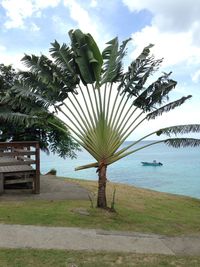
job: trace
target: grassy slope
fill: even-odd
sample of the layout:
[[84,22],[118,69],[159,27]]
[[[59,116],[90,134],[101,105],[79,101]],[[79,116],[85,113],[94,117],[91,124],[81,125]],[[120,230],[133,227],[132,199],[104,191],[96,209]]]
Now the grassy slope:
[[[108,203],[111,203],[112,194],[115,187],[116,189],[116,202],[115,207],[118,213],[111,213],[90,207],[91,205],[90,201],[36,201],[14,202],[0,202],[0,223],[23,224],[62,226],[70,226],[90,228],[96,228],[118,230],[146,232],[170,235],[191,234],[200,234],[200,200],[157,192],[149,190],[140,189],[130,186],[119,184],[108,183]],[[96,196],[97,182],[70,179],[70,181],[78,183],[87,188]],[[90,214],[89,216],[81,215],[74,210],[81,207],[88,210]]]
[[138,267],[173,267],[177,266],[182,267],[196,267],[200,266],[200,257],[171,256],[157,255],[148,255],[128,253],[115,253],[93,252],[80,252],[70,251],[48,250],[19,249],[18,249],[2,249],[0,252],[0,266],[5,267],[30,267],[34,266],[41,267],[70,267],[74,266],[81,267],[108,267],[112,266],[131,267],[131,266]]

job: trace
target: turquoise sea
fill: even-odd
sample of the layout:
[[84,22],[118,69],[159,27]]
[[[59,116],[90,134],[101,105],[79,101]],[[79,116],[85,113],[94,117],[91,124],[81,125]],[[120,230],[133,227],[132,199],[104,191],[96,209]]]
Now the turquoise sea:
[[[147,188],[159,191],[185,195],[200,198],[200,147],[194,148],[181,148],[177,149],[168,147],[163,144],[157,144],[157,145],[149,147],[143,150],[141,150],[113,164],[108,167],[108,180],[115,182],[130,184],[140,187]],[[57,155],[41,153],[41,172],[44,173],[48,172],[52,168],[56,168],[58,176],[97,180],[96,168],[79,171],[74,171],[75,167],[94,162],[91,156],[85,151],[83,150],[78,153],[77,159],[60,159]],[[142,166],[141,161],[152,161],[156,160],[163,163],[163,166],[153,167],[155,166]],[[125,142],[124,146],[128,145],[131,142]],[[149,141],[140,143],[143,144],[148,144]]]

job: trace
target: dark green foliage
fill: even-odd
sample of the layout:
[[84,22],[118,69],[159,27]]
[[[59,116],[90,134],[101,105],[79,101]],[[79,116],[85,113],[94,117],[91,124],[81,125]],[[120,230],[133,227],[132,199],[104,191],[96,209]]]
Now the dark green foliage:
[[28,87],[29,90],[25,90],[33,92],[31,93],[36,93],[50,101],[54,103],[62,101],[67,97],[69,92],[73,92],[77,84],[78,80],[73,79],[73,76],[68,77],[65,72],[65,70],[59,67],[60,66],[55,64],[49,59],[43,55],[39,57],[33,55],[31,56],[25,55],[22,60],[26,66],[30,68],[30,72],[20,72],[21,83],[23,82],[22,86]]
[[191,147],[195,147],[200,146],[200,141],[199,139],[189,138],[172,138],[165,140],[164,143],[167,144],[167,145],[175,148],[186,147],[190,146]]
[[72,50],[65,44],[60,45],[55,39],[54,43],[51,43],[52,46],[49,51],[50,52],[53,59],[55,60],[55,64],[60,67],[60,68],[66,75],[72,83],[77,84],[79,83],[79,79],[77,74],[76,73],[76,69],[74,65],[74,60]]
[[157,109],[154,111],[148,114],[147,117],[148,120],[153,119],[154,119],[158,116],[161,116],[164,112],[168,112],[173,109],[183,104],[186,100],[191,98],[193,96],[189,95],[187,97],[183,97],[173,102],[167,104],[158,109]]
[[149,77],[151,75],[157,70],[162,62],[162,59],[155,60],[155,58],[154,57],[149,55],[150,53],[150,48],[154,45],[150,45],[146,47],[145,47],[140,55],[132,62],[128,68],[128,70],[123,76],[118,90],[122,90],[122,92],[126,92],[130,97],[138,97],[141,91],[145,89],[143,86]]
[[[34,89],[32,93],[28,93],[27,86],[30,86],[30,80],[32,83],[32,88],[37,88],[41,88],[41,81],[34,79],[35,75],[34,73],[22,72],[19,74],[10,66],[6,66],[2,64],[0,66],[0,92],[1,96],[0,107],[0,141],[39,141],[41,149],[47,152],[52,151],[50,152],[58,153],[62,158],[69,157],[73,158],[76,156],[75,152],[78,148],[78,146],[71,138],[70,134],[67,129],[61,121],[47,111],[47,109],[51,103],[52,95],[44,94],[44,98],[38,94],[35,94],[36,89]],[[53,122],[65,130],[62,131],[48,122]],[[18,81],[18,75],[24,78]],[[36,56],[32,58],[36,61]]]
[[107,42],[108,46],[103,50],[102,54],[103,60],[104,58],[103,72],[101,81],[101,85],[108,82],[112,83],[113,82],[117,82],[121,81],[123,75],[122,60],[124,57],[126,53],[126,47],[127,43],[132,39],[130,38],[126,40],[125,39],[119,49],[118,39],[117,37],[111,40],[112,41]]
[[200,132],[200,124],[189,124],[187,125],[180,125],[176,126],[168,127],[161,129],[158,131],[157,130],[157,135],[160,136],[162,134],[166,135],[170,137],[172,136],[170,135],[185,134],[192,133],[196,133]]
[[0,95],[2,96],[3,93],[6,92],[7,89],[11,88],[11,87],[16,79],[17,79],[16,72],[12,66],[10,65],[7,66],[3,64],[0,64]]

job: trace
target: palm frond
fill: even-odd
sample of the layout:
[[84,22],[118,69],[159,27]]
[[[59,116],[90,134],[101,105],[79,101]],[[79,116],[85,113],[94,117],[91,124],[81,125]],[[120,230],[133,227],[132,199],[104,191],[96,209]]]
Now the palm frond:
[[150,53],[150,49],[153,45],[150,44],[149,46],[145,47],[140,55],[132,62],[128,68],[128,71],[125,73],[121,83],[119,86],[119,90],[122,90],[122,92],[127,92],[129,96],[133,96],[138,97],[139,93],[143,88],[145,83],[150,75],[152,75],[158,68],[162,62],[163,59],[154,60],[156,59],[154,57],[149,55]]
[[32,92],[35,92],[39,90],[42,91],[41,88],[44,88],[44,83],[39,79],[38,78],[37,73],[35,73],[28,71],[20,71],[19,74],[19,81],[14,83],[16,84],[15,85],[19,83],[17,82],[22,82],[23,80],[23,84],[29,87],[30,89],[31,87]]
[[116,67],[117,65],[116,72],[116,78],[111,81],[112,82],[118,81],[122,78],[123,74],[123,69],[122,60],[123,60],[125,56],[127,51],[126,48],[126,47],[128,43],[131,39],[132,38],[129,38],[122,42],[122,44],[121,44],[118,52],[118,56],[116,60]]
[[31,56],[26,54],[25,54],[23,58],[21,60],[26,67],[30,69],[31,69],[31,71],[35,72],[36,68],[39,58],[38,56],[32,55]]
[[34,55],[30,56],[26,54],[22,60],[25,65],[29,68],[31,72],[37,75],[37,79],[42,81],[44,84],[48,84],[48,83],[53,81],[54,77],[53,72],[55,68],[55,67],[54,63],[50,59],[43,55],[42,55],[39,57]]
[[103,50],[102,55],[104,61],[102,78],[101,80],[101,84],[112,81],[116,76],[116,61],[118,54],[118,46],[119,46],[118,42],[118,38],[117,37],[107,42],[108,46]]
[[38,116],[34,115],[31,115],[23,114],[19,112],[14,112],[4,106],[3,106],[1,107],[0,108],[0,123],[8,122],[16,124],[24,124],[28,126],[29,126],[37,122],[38,120]]
[[181,125],[169,127],[163,128],[157,131],[156,134],[159,136],[163,134],[168,136],[170,137],[171,135],[184,134],[192,133],[196,133],[200,132],[200,124],[190,124],[186,125]]
[[200,139],[188,138],[172,138],[165,140],[164,143],[169,146],[176,148],[185,147],[195,147],[200,146]]
[[132,39],[130,38],[126,40],[125,40],[119,48],[118,39],[119,38],[115,38],[106,43],[109,45],[103,50],[102,54],[103,60],[104,58],[103,73],[101,81],[101,85],[108,82],[115,82],[119,81],[122,76],[122,60],[126,54],[126,47],[127,43]]
[[177,83],[177,82],[171,79],[169,79],[169,75],[172,73],[168,73],[170,74],[165,74],[160,77],[143,91],[134,101],[133,104],[138,107],[144,110],[145,112],[150,111],[157,105],[161,105],[166,100],[168,100],[168,95],[171,90],[174,89]]
[[[47,108],[46,109],[56,103],[52,101],[47,98],[44,97],[39,93],[32,92],[30,87],[22,81],[19,81],[13,86],[12,90],[15,94],[15,99],[11,99],[10,97],[10,103],[14,101],[15,102],[19,105],[21,101],[23,106],[24,104],[24,100],[28,98],[29,102],[33,102],[41,107]],[[16,102],[17,100],[18,102],[18,103]],[[55,99],[54,101],[56,101]]]
[[34,73],[30,72],[20,72],[20,79],[29,87],[32,92],[37,92],[37,94],[41,94],[44,98],[48,99],[51,101],[62,101],[67,98],[69,93],[74,91],[76,87],[76,84],[71,77],[68,77],[66,73],[52,62],[47,61],[44,57],[40,60],[40,67],[41,70],[38,72],[35,71]]
[[51,43],[52,47],[49,50],[49,51],[51,55],[54,59],[56,64],[62,68],[64,70],[70,72],[72,76],[76,76],[76,79],[77,77],[74,62],[73,52],[72,51],[65,43],[61,45],[55,40],[54,43]]
[[50,59],[43,55],[39,56],[32,55],[30,56],[26,54],[25,55],[22,59],[22,60],[25,65],[25,66],[29,68],[31,72],[37,74],[38,78],[42,80],[42,82],[46,83],[50,80],[51,82],[52,78],[51,72],[53,63]]
[[154,119],[158,116],[161,116],[164,112],[168,112],[181,105],[188,99],[189,99],[193,96],[189,95],[187,97],[183,97],[177,100],[167,104],[164,106],[150,113],[146,116],[147,120]]

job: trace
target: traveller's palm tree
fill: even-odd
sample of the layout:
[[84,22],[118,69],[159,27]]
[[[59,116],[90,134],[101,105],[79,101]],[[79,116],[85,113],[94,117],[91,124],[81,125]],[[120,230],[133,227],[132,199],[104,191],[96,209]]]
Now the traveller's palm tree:
[[[50,50],[51,59],[43,55],[38,57],[25,55],[23,61],[30,71],[20,73],[21,79],[14,87],[18,103],[21,96],[41,103],[47,109],[59,117],[71,132],[75,140],[92,155],[95,161],[87,165],[77,167],[76,170],[80,170],[93,167],[97,169],[99,180],[97,206],[103,208],[107,208],[106,195],[106,172],[107,166],[143,148],[162,142],[173,147],[195,146],[200,145],[200,139],[186,138],[173,138],[174,135],[200,131],[200,125],[196,124],[174,126],[160,129],[144,136],[126,147],[121,148],[121,146],[134,130],[145,122],[172,110],[191,98],[190,94],[168,104],[169,94],[175,87],[177,82],[170,78],[170,73],[165,73],[151,84],[148,79],[160,66],[162,59],[156,59],[150,55],[150,49],[152,45],[147,46],[143,51],[130,65],[127,71],[123,71],[122,61],[126,53],[126,46],[130,39],[125,41],[119,46],[117,37],[107,43],[107,47],[101,53],[91,34],[84,34],[79,30],[69,32],[71,47],[65,44],[61,45],[55,40]],[[166,135],[168,139],[163,139],[134,149],[135,145],[153,135]],[[55,125],[61,129],[61,125]]]

